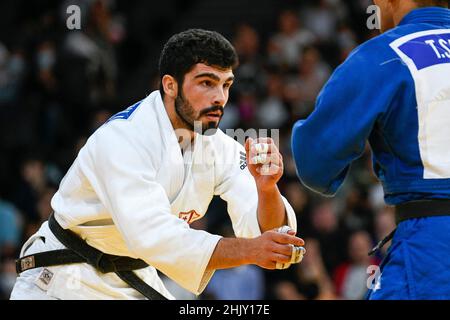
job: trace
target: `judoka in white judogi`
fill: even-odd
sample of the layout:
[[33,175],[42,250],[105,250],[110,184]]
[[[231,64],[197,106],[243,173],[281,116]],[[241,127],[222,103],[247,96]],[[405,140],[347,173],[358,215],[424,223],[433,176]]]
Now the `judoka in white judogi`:
[[[203,231],[191,229],[188,224],[204,215],[213,196],[218,195],[227,202],[229,214],[237,237],[254,238],[261,234],[257,218],[258,196],[254,179],[240,158],[245,152],[243,146],[219,130],[212,136],[195,135],[195,145],[182,154],[176,135],[168,116],[159,92],[155,91],[143,100],[113,117],[90,137],[66,175],[52,201],[56,219],[62,227],[74,231],[90,245],[108,254],[128,256],[146,261],[151,267],[135,271],[142,279],[166,297],[173,298],[163,285],[156,271],[158,269],[186,289],[196,294],[201,294],[214,272],[205,270],[220,236]],[[18,279],[11,295],[12,299],[141,299],[142,295],[127,285],[114,273],[103,274],[85,263],[33,269],[23,272]],[[37,233],[26,242],[21,251],[21,256],[37,252],[65,248],[51,232],[46,221]],[[283,197],[290,228],[296,230],[296,220],[294,210]]]

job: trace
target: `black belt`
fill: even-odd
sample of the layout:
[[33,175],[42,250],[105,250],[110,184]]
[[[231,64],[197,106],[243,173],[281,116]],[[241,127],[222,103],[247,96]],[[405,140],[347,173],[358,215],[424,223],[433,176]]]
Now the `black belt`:
[[16,262],[16,270],[18,274],[26,270],[41,267],[52,266],[76,263],[87,263],[103,273],[115,272],[123,281],[146,297],[151,300],[166,300],[166,298],[138,277],[133,271],[147,267],[149,266],[145,261],[129,257],[112,255],[106,254],[97,249],[90,246],[73,232],[62,228],[58,223],[52,214],[48,221],[50,229],[58,240],[69,249],[55,250],[37,253],[19,258]]
[[[450,200],[445,199],[441,200],[437,199],[427,200],[412,201],[400,204],[395,206],[395,212],[396,222],[397,226],[400,222],[410,219],[437,216],[450,216]],[[396,229],[394,229],[391,233],[377,244],[369,253],[369,255],[372,255],[384,246],[388,242],[392,239],[395,233]]]
[[396,219],[397,224],[405,220],[415,218],[420,218],[434,216],[445,216],[450,215],[450,200],[439,200],[428,200],[412,201],[404,203],[397,205],[395,209]]

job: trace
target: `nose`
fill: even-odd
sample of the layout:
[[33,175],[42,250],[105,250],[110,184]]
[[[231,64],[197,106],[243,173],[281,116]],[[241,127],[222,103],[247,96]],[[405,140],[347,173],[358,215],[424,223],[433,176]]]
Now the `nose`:
[[224,106],[226,103],[228,98],[228,94],[226,93],[222,87],[219,87],[215,92],[213,99],[213,104],[211,105],[217,105]]

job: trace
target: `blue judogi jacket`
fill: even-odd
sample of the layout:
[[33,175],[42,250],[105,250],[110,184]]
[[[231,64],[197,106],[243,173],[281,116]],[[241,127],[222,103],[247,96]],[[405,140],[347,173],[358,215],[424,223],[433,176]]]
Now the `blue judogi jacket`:
[[393,205],[412,200],[427,199],[450,199],[450,10],[436,7],[428,7],[414,10],[407,15],[397,27],[363,44],[354,50],[343,64],[337,68],[318,96],[315,109],[307,119],[298,121],[294,126],[292,134],[292,150],[299,178],[306,186],[324,195],[334,195],[346,177],[350,164],[362,155],[367,139],[373,152],[373,165],[375,173],[383,185],[386,203]]

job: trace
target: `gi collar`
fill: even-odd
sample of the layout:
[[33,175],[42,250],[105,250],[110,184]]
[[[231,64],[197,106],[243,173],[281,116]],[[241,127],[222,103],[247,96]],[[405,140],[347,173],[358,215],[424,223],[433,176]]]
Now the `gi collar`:
[[438,7],[426,7],[424,8],[419,8],[412,11],[403,18],[399,24],[400,25],[410,24],[415,23],[420,23],[435,22],[446,23],[450,24],[450,10],[446,8]]

